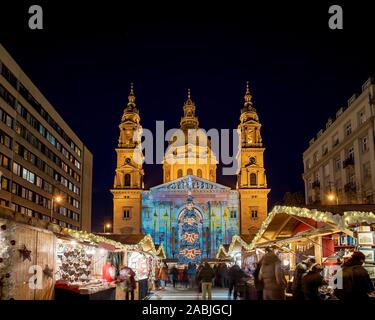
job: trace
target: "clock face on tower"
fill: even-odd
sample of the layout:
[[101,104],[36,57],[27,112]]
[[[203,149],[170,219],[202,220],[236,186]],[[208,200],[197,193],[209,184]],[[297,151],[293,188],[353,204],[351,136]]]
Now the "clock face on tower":
[[130,158],[126,158],[125,161],[126,164],[130,164],[131,160]]
[[253,156],[249,158],[249,161],[251,165],[254,165],[256,162],[255,156],[254,158]]

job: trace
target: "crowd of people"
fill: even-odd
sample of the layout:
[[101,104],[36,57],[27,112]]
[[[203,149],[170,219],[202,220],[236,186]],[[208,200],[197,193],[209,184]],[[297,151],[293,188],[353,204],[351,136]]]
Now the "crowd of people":
[[201,293],[203,299],[212,299],[212,287],[223,288],[228,288],[228,297],[238,298],[238,286],[241,280],[249,277],[238,265],[234,264],[230,267],[229,267],[224,263],[215,264],[212,268],[208,262],[206,262],[198,265],[189,264],[183,268],[179,268],[175,265],[169,268],[166,263],[163,264],[157,275],[156,282],[158,290],[165,290],[167,284],[170,283],[174,288],[178,287],[183,288],[197,289]]
[[[282,269],[280,260],[272,248],[267,248],[266,253],[258,263],[253,274],[255,287],[257,291],[257,296],[259,300],[284,300],[288,291],[294,300],[317,300],[326,299],[325,295],[321,293],[320,289],[328,284],[325,280],[322,274],[324,268],[312,257],[306,259],[297,264],[290,287],[289,287]],[[344,300],[364,300],[369,299],[369,294],[374,291],[374,287],[367,271],[363,266],[365,259],[364,253],[359,252],[354,252],[350,257],[339,266],[340,273],[336,274],[336,281],[335,288],[328,298]]]
[[340,273],[337,277],[336,289],[328,294],[324,294],[322,289],[328,285],[323,276],[323,267],[312,257],[308,257],[296,265],[293,276],[289,282],[286,279],[282,265],[275,249],[270,247],[266,249],[266,253],[250,270],[244,271],[236,263],[228,267],[225,263],[215,264],[212,268],[208,262],[198,265],[190,264],[181,269],[174,266],[170,268],[164,263],[157,275],[157,286],[159,290],[165,290],[166,284],[170,283],[174,287],[197,289],[202,295],[202,299],[212,299],[212,287],[227,288],[229,298],[238,299],[239,287],[252,278],[256,293],[253,298],[260,300],[283,300],[287,297],[297,300],[318,300],[330,298],[344,300],[362,300],[369,299],[369,294],[374,292],[374,287],[367,271],[363,266],[365,259],[364,253],[355,252],[339,266]]

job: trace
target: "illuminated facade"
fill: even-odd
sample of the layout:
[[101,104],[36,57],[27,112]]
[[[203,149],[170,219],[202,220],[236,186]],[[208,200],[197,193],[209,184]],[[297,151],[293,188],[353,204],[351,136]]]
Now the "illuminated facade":
[[244,106],[241,111],[240,123],[238,130],[241,135],[241,146],[237,159],[239,164],[237,190],[233,190],[216,182],[216,172],[217,160],[205,132],[199,129],[199,121],[195,114],[196,108],[190,96],[190,90],[183,108],[184,114],[180,122],[180,128],[172,137],[164,156],[163,165],[163,184],[144,190],[142,181],[143,177],[141,145],[133,139],[135,132],[140,133],[141,129],[139,112],[135,104],[135,97],[132,87],[120,126],[120,136],[117,151],[117,164],[114,187],[111,191],[114,197],[114,233],[142,233],[151,235],[155,243],[162,243],[166,249],[167,257],[179,259],[179,263],[198,262],[203,258],[211,258],[215,256],[220,245],[230,243],[234,235],[254,233],[267,215],[267,187],[263,159],[264,150],[260,135],[260,124],[247,86]]

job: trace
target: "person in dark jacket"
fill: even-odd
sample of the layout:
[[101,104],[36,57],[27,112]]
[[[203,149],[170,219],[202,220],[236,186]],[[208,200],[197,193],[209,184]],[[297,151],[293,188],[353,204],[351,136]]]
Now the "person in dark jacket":
[[315,258],[308,258],[304,260],[297,264],[294,274],[292,287],[293,299],[298,300],[304,300],[305,298],[302,289],[302,279],[304,275],[305,274],[306,274],[311,266],[316,263],[316,262]]
[[365,255],[361,252],[353,252],[353,253],[350,259],[345,262],[342,266],[342,289],[335,290],[335,295],[341,300],[368,300],[369,296],[368,294],[374,291],[374,287],[368,273],[366,269],[362,266],[365,261]]
[[264,284],[262,280],[259,280],[259,274],[261,267],[262,263],[262,259],[260,259],[256,264],[256,265],[255,269],[253,273],[254,281],[254,285],[256,290],[257,296],[257,300],[263,300],[263,294]]
[[302,291],[304,296],[305,301],[306,300],[315,300],[313,301],[321,300],[319,296],[319,287],[320,287],[327,284],[323,277],[321,273],[323,269],[319,264],[315,263],[310,268],[302,277],[301,282]]
[[170,273],[172,277],[173,288],[176,288],[176,286],[178,278],[178,271],[176,267],[177,266],[173,266]]
[[233,291],[233,299],[236,300],[238,296],[238,292],[237,288],[239,283],[242,278],[247,277],[247,276],[243,270],[236,264],[235,264],[229,268],[228,273],[229,286],[228,297],[231,297]]
[[274,252],[269,252],[264,255],[262,263],[259,274],[259,280],[263,281],[264,285],[263,292],[263,300],[285,300],[285,296],[286,280],[282,271],[281,266],[281,261]]
[[188,268],[186,265],[184,269],[183,270],[183,274],[182,279],[183,285],[186,287],[184,288],[188,288],[189,284],[189,277]]
[[206,295],[208,295],[208,299],[212,301],[212,280],[214,279],[215,275],[214,271],[210,266],[208,262],[205,262],[204,266],[201,270],[198,275],[198,280],[201,281],[202,285],[201,284],[202,290],[202,299],[206,301]]

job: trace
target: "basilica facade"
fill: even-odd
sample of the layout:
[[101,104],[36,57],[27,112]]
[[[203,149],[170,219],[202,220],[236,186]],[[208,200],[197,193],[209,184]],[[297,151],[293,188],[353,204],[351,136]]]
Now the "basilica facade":
[[181,263],[198,262],[203,258],[214,258],[220,245],[230,243],[234,235],[254,234],[267,215],[267,198],[270,190],[267,186],[263,157],[264,149],[260,132],[261,125],[247,84],[243,106],[241,110],[238,128],[240,143],[238,155],[237,188],[233,189],[216,182],[217,158],[204,131],[199,130],[199,122],[196,113],[196,107],[190,96],[190,90],[183,106],[183,114],[178,132],[182,138],[174,135],[165,152],[163,163],[163,183],[145,190],[143,186],[144,173],[142,162],[143,157],[141,144],[136,137],[142,130],[140,114],[135,102],[134,90],[132,86],[119,127],[120,133],[117,149],[117,164],[112,192],[114,204],[113,220],[115,233],[136,234],[142,233],[151,235],[156,244],[163,244],[169,258],[175,258]]

